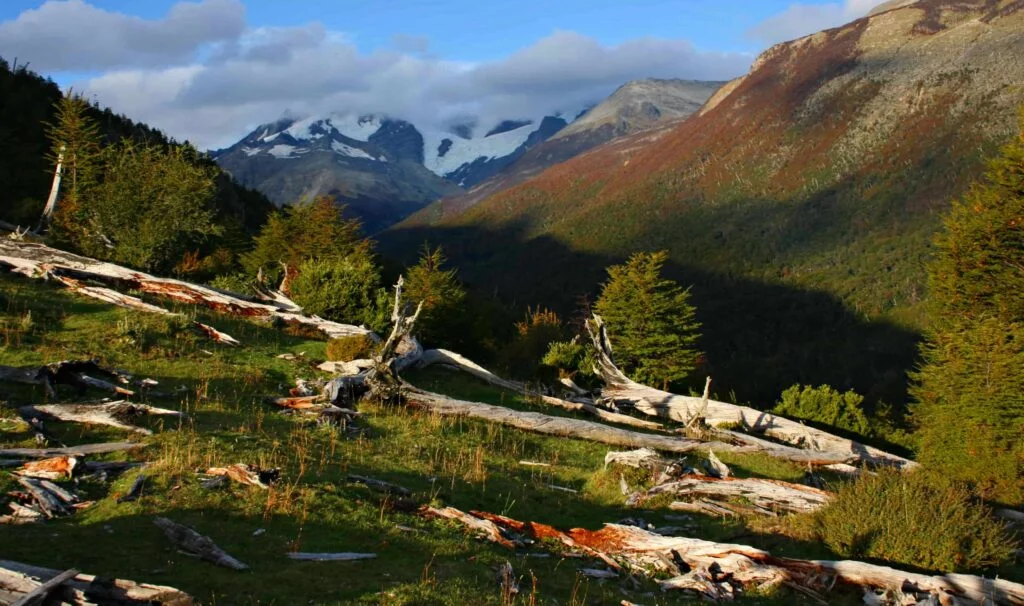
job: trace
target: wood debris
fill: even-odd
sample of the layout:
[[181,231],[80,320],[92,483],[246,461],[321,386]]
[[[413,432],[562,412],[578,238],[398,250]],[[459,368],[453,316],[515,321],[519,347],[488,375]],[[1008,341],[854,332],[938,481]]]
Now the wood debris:
[[128,492],[116,499],[117,503],[122,503],[134,501],[141,497],[147,477],[143,474],[136,475],[136,477],[128,491]]
[[304,561],[347,561],[373,559],[378,555],[374,553],[355,553],[351,552],[323,553],[291,552],[286,554],[289,559]]
[[[606,384],[601,397],[609,401],[629,404],[642,413],[686,423],[699,413],[710,427],[741,423],[747,432],[717,429],[716,433],[737,442],[763,451],[770,455],[803,463],[826,464],[836,463],[865,464],[909,469],[919,466],[914,461],[885,452],[773,414],[748,407],[664,392],[632,381],[615,365],[612,348],[601,318],[595,315],[586,325],[598,357],[594,370]],[[752,434],[761,434],[789,445],[783,445],[758,438]]]
[[41,419],[109,426],[146,435],[152,435],[151,430],[124,422],[122,419],[148,415],[170,416],[181,418],[185,415],[181,412],[123,400],[119,401],[94,403],[35,405],[18,407],[19,414],[26,419]]
[[[556,539],[567,547],[615,564],[611,567],[617,570],[624,566],[635,572],[648,575],[670,573],[673,577],[658,582],[665,589],[686,589],[716,599],[727,598],[742,590],[786,584],[809,596],[831,591],[836,583],[870,590],[899,590],[919,600],[933,600],[937,603],[961,603],[1018,606],[1024,602],[1024,585],[1008,581],[960,574],[926,575],[858,561],[806,560],[776,557],[763,550],[739,544],[718,543],[692,538],[663,536],[636,526],[609,524],[596,531],[577,528],[564,532],[547,525],[534,522],[523,522],[484,512],[465,513],[449,507],[445,517],[462,522],[472,528],[479,528],[482,522],[499,535],[516,533],[535,539]],[[435,510],[424,508],[426,515],[433,515]]]
[[50,398],[56,398],[55,386],[59,384],[66,385],[79,389],[94,388],[120,395],[134,395],[133,391],[121,386],[129,383],[128,379],[119,373],[101,367],[96,360],[69,360],[38,366],[14,367],[0,365],[0,381],[13,382],[36,385],[41,385]]
[[402,486],[389,482],[365,476],[351,474],[347,476],[347,481],[362,484],[378,492],[398,494],[404,496],[409,496],[413,493],[411,490]]
[[214,543],[211,539],[186,526],[177,523],[165,517],[157,517],[153,522],[163,530],[167,538],[181,550],[191,555],[214,563],[218,565],[236,570],[248,570],[248,566],[228,554]]
[[12,602],[25,599],[35,591],[45,586],[44,590],[53,600],[76,605],[100,604],[110,605],[189,606],[195,603],[191,596],[172,587],[133,582],[128,580],[94,576],[73,571],[61,571],[0,559],[0,598]]
[[61,456],[83,456],[97,454],[103,454],[143,448],[147,445],[139,442],[110,442],[106,443],[87,444],[67,447],[45,448],[12,448],[0,449],[0,456],[24,458],[43,458]]
[[267,489],[271,483],[277,480],[280,475],[280,469],[278,468],[263,470],[258,467],[242,463],[238,463],[222,467],[214,467],[206,470],[205,474],[209,476],[222,477],[229,479],[234,482],[244,485]]
[[[39,517],[32,514],[33,511],[49,519],[71,515],[78,509],[92,505],[88,502],[81,502],[78,496],[46,479],[19,476],[16,481],[25,491],[13,491],[7,494],[12,497],[17,507],[11,507],[14,511],[13,518],[30,519]],[[6,521],[14,522],[14,519]]]
[[80,462],[80,458],[69,455],[62,455],[54,457],[24,463],[14,473],[26,477],[38,478],[52,480],[58,480],[71,478]]

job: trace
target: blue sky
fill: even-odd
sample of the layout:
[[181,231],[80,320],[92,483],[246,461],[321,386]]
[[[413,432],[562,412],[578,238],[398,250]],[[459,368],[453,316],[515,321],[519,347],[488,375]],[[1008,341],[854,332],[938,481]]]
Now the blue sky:
[[506,118],[532,118],[599,100],[629,79],[660,76],[724,81],[742,74],[766,45],[845,23],[866,13],[878,0],[656,0],[629,2],[622,0],[403,0],[293,1],[265,0],[5,0],[0,3],[0,56],[19,61],[129,116],[152,123],[176,137],[208,148],[228,144],[256,125],[288,113],[377,112],[442,126],[445,122],[470,116],[484,124]]

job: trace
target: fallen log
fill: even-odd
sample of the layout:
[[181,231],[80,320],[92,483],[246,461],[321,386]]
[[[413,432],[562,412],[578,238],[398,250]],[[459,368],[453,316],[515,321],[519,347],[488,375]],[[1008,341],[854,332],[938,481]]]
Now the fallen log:
[[16,367],[0,366],[0,381],[23,383],[43,386],[48,396],[52,398],[56,397],[55,385],[62,384],[81,389],[91,387],[123,395],[135,395],[132,391],[112,382],[97,378],[92,375],[103,376],[123,384],[127,383],[127,379],[115,372],[101,367],[95,360],[69,360],[38,366]]
[[534,539],[556,539],[568,547],[582,550],[589,554],[599,553],[619,561],[631,570],[648,575],[668,573],[674,577],[658,582],[664,589],[693,588],[693,578],[681,569],[680,562],[691,570],[707,570],[713,583],[727,583],[733,588],[759,587],[764,588],[782,583],[798,585],[800,591],[829,592],[837,582],[865,589],[898,590],[913,596],[914,600],[929,599],[945,604],[957,599],[962,603],[1019,606],[1024,603],[1024,585],[1008,581],[961,574],[926,575],[858,561],[805,560],[775,557],[763,550],[740,544],[717,543],[693,538],[663,536],[635,526],[607,524],[597,532],[578,528],[563,532],[551,526],[534,522],[523,522],[484,512],[465,513],[456,510],[447,516],[473,526],[482,521],[501,531],[525,534]]
[[[129,309],[162,315],[180,317],[185,317],[181,314],[175,313],[161,307],[147,303],[136,297],[119,292],[109,288],[87,285],[82,281],[71,277],[58,274],[50,274],[54,279],[75,292],[91,298]],[[199,332],[216,342],[232,346],[241,345],[238,341],[229,335],[219,331],[211,326],[192,320],[191,324]]]
[[33,606],[45,602],[50,595],[64,583],[78,575],[79,571],[75,569],[68,569],[41,583],[34,589],[12,603],[11,606]]
[[181,412],[125,401],[116,401],[96,404],[71,404],[31,405],[19,407],[17,412],[26,419],[37,418],[69,422],[104,425],[148,435],[152,434],[151,430],[126,423],[119,417],[133,417],[146,414],[151,415],[173,416],[180,418],[184,416]]
[[23,458],[41,458],[63,456],[83,456],[97,454],[104,454],[141,448],[145,448],[146,444],[137,442],[111,442],[107,443],[88,444],[67,447],[51,448],[14,448],[0,449],[0,456],[5,456]]
[[289,559],[304,561],[347,561],[373,559],[377,557],[377,554],[371,553],[355,553],[349,552],[327,553],[290,552],[286,554]]
[[177,523],[163,517],[157,517],[153,522],[163,530],[168,539],[180,549],[199,558],[212,562],[218,565],[236,570],[248,570],[248,566],[228,554],[214,543],[211,539],[186,526]]
[[378,492],[398,494],[404,496],[409,496],[413,493],[411,490],[402,486],[389,482],[365,476],[351,474],[347,476],[347,481],[362,484]]
[[[191,596],[172,587],[139,583],[127,580],[77,573],[60,582],[49,594],[65,603],[84,606],[88,604],[185,606],[195,603]],[[36,589],[61,575],[61,571],[4,560],[0,560],[0,590],[22,598]]]
[[576,412],[582,412],[595,416],[603,421],[660,431],[665,430],[662,424],[602,409],[590,402],[582,401],[569,401],[542,394],[523,383],[502,378],[457,353],[442,349],[426,350],[417,365],[422,368],[434,364],[444,364],[468,373],[492,385],[536,399],[545,404]]
[[[639,411],[652,416],[667,418],[686,424],[699,414],[712,427],[739,423],[749,433],[763,434],[771,438],[821,455],[822,463],[843,463],[881,465],[907,469],[918,466],[916,462],[770,413],[747,407],[710,400],[705,401],[701,398],[676,395],[637,383],[628,378],[615,364],[611,345],[601,318],[596,315],[586,325],[598,357],[594,370],[606,384],[601,397],[610,401],[630,403]],[[770,443],[741,432],[728,432],[729,437],[748,444],[758,446],[772,454]]]
[[407,384],[403,394],[408,405],[443,416],[463,416],[487,421],[543,434],[582,439],[618,446],[650,448],[666,452],[685,453],[712,447],[721,450],[739,452],[752,452],[758,449],[739,447],[724,443],[706,442],[674,436],[642,433],[609,426],[591,421],[546,415],[541,413],[518,411],[495,405],[457,400],[441,395],[424,391]]
[[74,511],[74,505],[79,501],[75,496],[45,480],[40,480],[32,478],[18,477],[18,483],[26,489],[40,511],[48,518],[54,518],[67,515],[71,515]]
[[376,338],[370,330],[360,327],[342,324],[317,317],[295,313],[293,305],[256,301],[245,296],[169,278],[161,278],[113,264],[70,253],[36,243],[0,239],[0,266],[5,266],[14,272],[33,278],[73,279],[82,282],[97,282],[124,291],[139,291],[152,296],[164,298],[181,303],[203,306],[225,314],[268,320],[277,320],[318,330],[330,338],[358,335],[369,335]]
[[258,467],[246,464],[239,463],[221,467],[208,468],[204,474],[212,476],[223,476],[237,483],[244,485],[253,486],[265,489],[269,488],[269,484],[276,480],[280,473],[279,469],[262,470]]
[[639,495],[637,502],[641,503],[658,495],[667,494],[694,498],[739,499],[769,511],[796,512],[807,512],[817,510],[829,502],[833,495],[823,490],[789,482],[759,478],[719,478],[697,474],[691,474],[671,482],[653,487]]

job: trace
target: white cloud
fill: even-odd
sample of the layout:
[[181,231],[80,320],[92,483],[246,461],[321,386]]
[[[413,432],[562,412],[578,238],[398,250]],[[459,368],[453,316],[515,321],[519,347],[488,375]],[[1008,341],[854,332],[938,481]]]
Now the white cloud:
[[[42,70],[104,70],[101,75],[75,84],[75,88],[131,117],[154,125],[180,140],[188,139],[202,148],[229,145],[258,124],[279,118],[285,111],[300,115],[340,112],[388,114],[434,128],[472,116],[485,129],[503,119],[536,118],[560,110],[575,110],[585,103],[597,101],[628,80],[649,77],[669,77],[723,80],[744,74],[753,58],[749,54],[698,51],[688,41],[644,38],[609,47],[575,32],[558,31],[500,60],[478,63],[445,60],[428,53],[430,40],[420,36],[397,36],[389,48],[370,53],[360,52],[347,37],[315,23],[297,27],[245,28],[237,0],[205,0],[195,4],[177,3],[163,20],[149,21],[97,9],[80,0],[51,1],[34,11],[27,11],[14,20],[0,24],[0,53],[17,55]],[[75,19],[92,19],[88,40],[97,41],[96,31],[108,34],[97,48],[82,48],[79,53],[57,53],[25,44],[34,36],[54,42]],[[180,30],[201,14],[211,21],[186,34]],[[75,34],[66,45],[77,45],[84,36]],[[16,42],[24,52],[10,53],[6,49]],[[184,39],[173,38],[170,32],[183,33]]]
[[49,0],[36,9],[23,11],[16,19],[0,23],[0,53],[7,57],[20,57],[38,71],[88,71],[127,66],[168,66],[189,60],[206,44],[237,38],[244,30],[244,9],[239,0],[202,0],[198,2],[178,2],[161,20],[148,20],[100,9],[80,0]]
[[773,44],[802,37],[826,29],[839,26],[866,15],[877,5],[882,4],[883,0],[844,0],[844,2],[834,2],[822,4],[793,3],[784,11],[767,19],[749,30],[746,35],[750,38],[766,44]]

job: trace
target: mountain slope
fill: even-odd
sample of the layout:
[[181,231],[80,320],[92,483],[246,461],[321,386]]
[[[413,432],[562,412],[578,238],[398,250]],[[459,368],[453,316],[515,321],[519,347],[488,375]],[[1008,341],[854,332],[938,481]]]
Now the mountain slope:
[[717,82],[658,79],[644,79],[630,82],[622,86],[606,99],[546,140],[505,161],[502,170],[464,193],[440,201],[409,217],[407,225],[429,224],[445,216],[459,213],[491,195],[532,178],[547,168],[576,156],[617,137],[653,128],[664,128],[668,123],[685,118],[697,111],[723,83]]
[[905,371],[914,363],[916,308],[925,293],[921,268],[940,212],[978,174],[984,155],[1016,132],[1017,109],[1024,97],[1024,1],[923,0],[768,49],[746,76],[727,85],[701,112],[661,136],[636,135],[618,140],[548,170],[533,179],[430,226],[405,225],[383,236],[383,249],[404,257],[425,240],[442,244],[467,281],[517,297],[516,304],[555,303],[568,311],[580,294],[591,293],[602,277],[601,267],[637,249],[669,248],[675,276],[690,284],[704,327],[708,366],[722,390],[734,389],[739,397],[771,401],[780,390],[797,381],[856,388],[872,397],[898,401],[905,396]]

